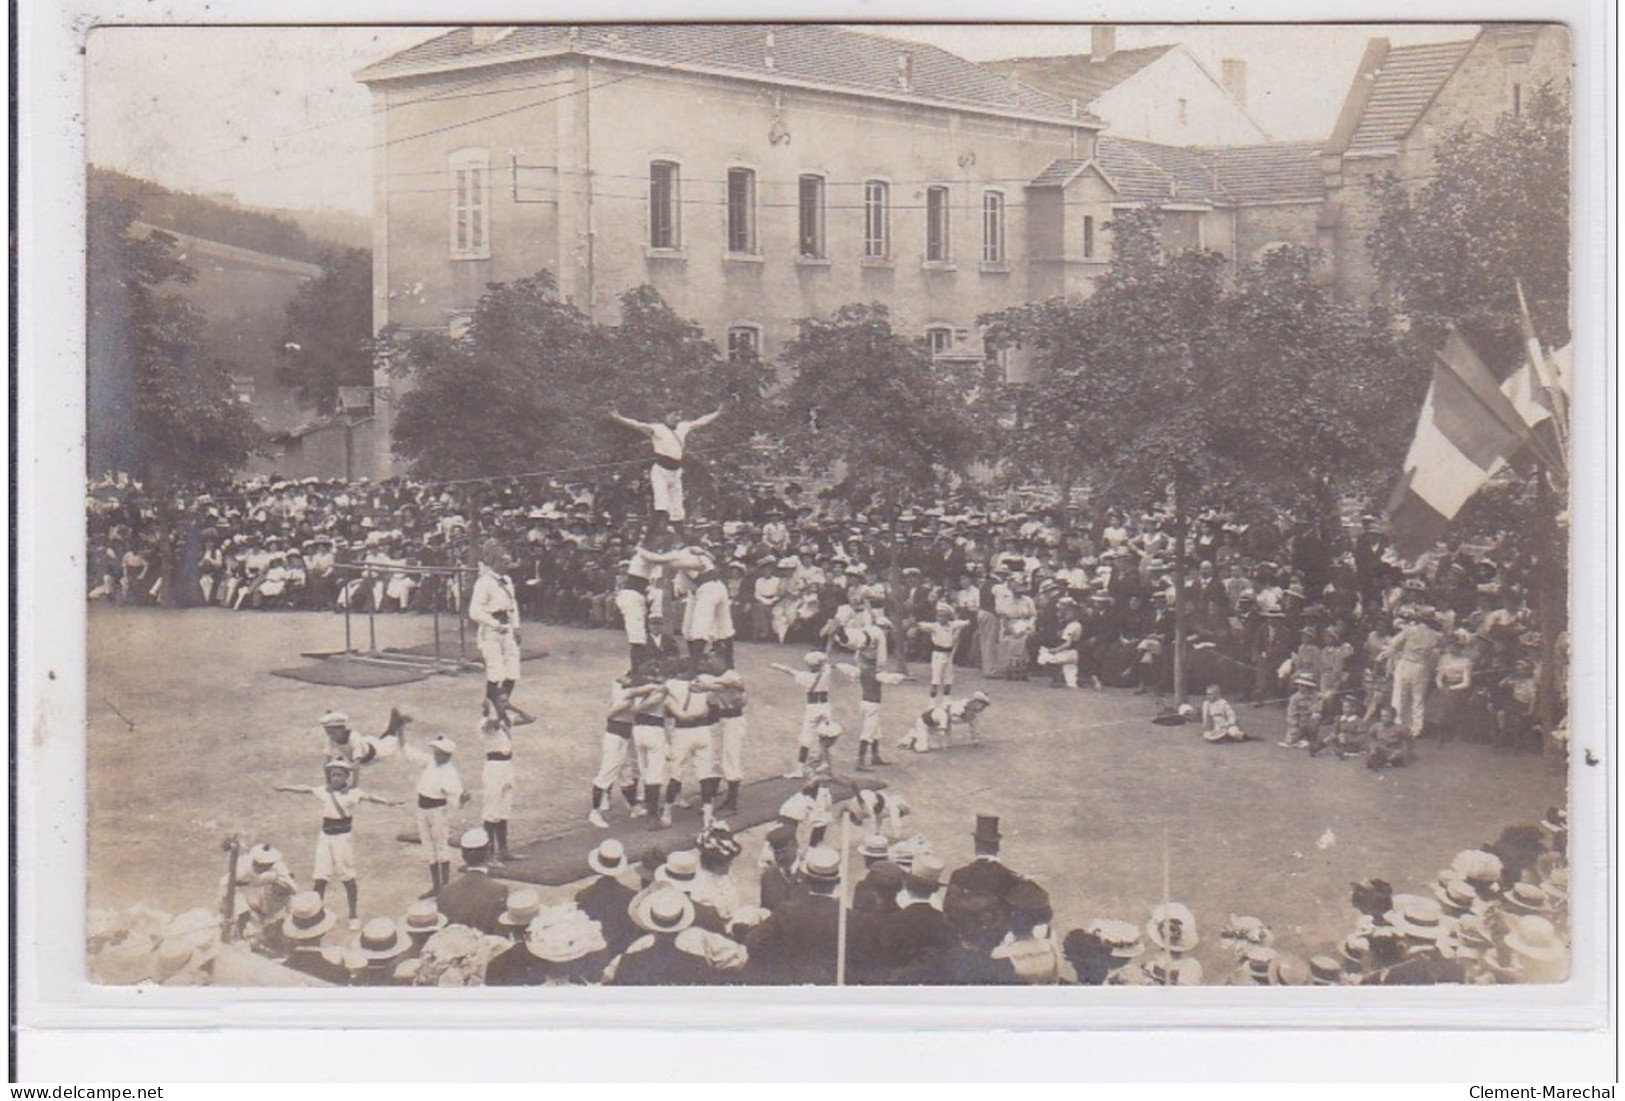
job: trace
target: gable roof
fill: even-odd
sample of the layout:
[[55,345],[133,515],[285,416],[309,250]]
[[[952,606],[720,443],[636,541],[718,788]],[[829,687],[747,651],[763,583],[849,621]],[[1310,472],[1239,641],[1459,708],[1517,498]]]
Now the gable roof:
[[[891,99],[959,107],[992,114],[1036,117],[1098,129],[1105,124],[1086,114],[1075,115],[1068,102],[931,45],[852,31],[826,24],[760,24],[670,23],[518,26],[488,44],[476,45],[472,27],[457,28],[365,67],[355,77],[365,83],[508,64],[539,58],[572,54],[744,77],[764,83],[808,86]],[[906,88],[900,78],[905,54],[912,74]],[[767,36],[772,35],[772,68],[767,65]]]
[[[1354,127],[1346,149],[1346,155],[1381,155],[1394,152],[1398,142],[1407,136],[1471,48],[1475,39],[1388,48],[1376,63],[1374,70],[1356,74],[1356,82],[1367,77],[1371,82],[1358,122]],[[1360,91],[1351,90],[1351,98]]]
[[1012,75],[1063,100],[1076,99],[1085,107],[1175,48],[1173,44],[1115,51],[1098,61],[1089,54],[1023,57],[984,63],[987,67],[1007,76]]
[[1114,186],[1123,203],[1204,203],[1215,206],[1235,206],[1279,202],[1318,202],[1326,196],[1326,186],[1320,163],[1319,143],[1275,143],[1259,146],[1185,149],[1117,138],[1108,134],[1097,138],[1095,159],[1056,159],[1027,185],[1031,187],[1064,187],[1092,163]]

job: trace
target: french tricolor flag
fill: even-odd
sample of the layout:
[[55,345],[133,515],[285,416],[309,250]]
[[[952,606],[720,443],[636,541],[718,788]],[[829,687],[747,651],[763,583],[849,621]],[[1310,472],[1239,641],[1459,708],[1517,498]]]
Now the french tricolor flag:
[[1464,504],[1507,463],[1530,458],[1553,471],[1565,470],[1561,448],[1549,433],[1551,411],[1540,399],[1532,365],[1526,364],[1502,386],[1459,334],[1452,330],[1438,358],[1413,442],[1388,505],[1389,529],[1400,557],[1414,559],[1438,541]]

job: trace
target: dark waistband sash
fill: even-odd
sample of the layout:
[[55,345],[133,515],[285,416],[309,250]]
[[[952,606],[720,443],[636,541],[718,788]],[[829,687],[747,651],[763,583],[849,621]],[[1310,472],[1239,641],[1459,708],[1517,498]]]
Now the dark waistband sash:
[[709,716],[688,719],[680,718],[674,720],[674,727],[678,729],[695,729],[709,726],[713,724],[713,719]]
[[606,725],[606,732],[617,737],[627,738],[631,736],[633,725],[630,721],[618,720],[609,720]]
[[656,454],[653,458],[654,464],[669,470],[680,470],[683,465],[682,459],[675,459],[665,456]]
[[322,833],[331,836],[344,835],[351,833],[353,822],[347,818],[341,819],[323,818],[321,824]]
[[443,808],[448,804],[446,798],[433,798],[419,794],[417,799],[419,809],[425,810]]
[[815,692],[811,691],[806,694],[806,699],[808,704],[825,704],[829,702],[829,693],[826,691]]
[[488,761],[512,761],[513,757],[512,752],[487,752],[484,758]]

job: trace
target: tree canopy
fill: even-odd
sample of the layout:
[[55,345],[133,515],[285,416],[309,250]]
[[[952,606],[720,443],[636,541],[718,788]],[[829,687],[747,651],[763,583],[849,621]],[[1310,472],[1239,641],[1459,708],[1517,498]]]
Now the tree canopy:
[[230,366],[202,351],[203,315],[177,291],[195,278],[193,270],[180,259],[176,239],[160,230],[141,234],[132,229],[141,212],[135,202],[100,187],[91,187],[87,209],[87,304],[88,460],[91,471],[122,470],[159,485],[222,478],[243,463],[263,436],[234,394]]
[[1368,240],[1376,267],[1392,285],[1421,343],[1438,348],[1446,326],[1456,326],[1490,367],[1503,374],[1522,360],[1515,280],[1522,283],[1536,331],[1547,347],[1560,347],[1570,340],[1570,109],[1567,89],[1547,85],[1537,89],[1519,114],[1503,113],[1488,132],[1462,126],[1445,135],[1438,147],[1433,175],[1420,189],[1388,175],[1379,181],[1380,217]]
[[[623,295],[621,324],[599,325],[558,297],[553,276],[543,272],[507,283],[491,284],[475,310],[467,335],[457,341],[442,333],[385,333],[382,344],[392,370],[413,383],[399,401],[394,440],[397,453],[412,462],[414,474],[431,477],[465,477],[546,470],[572,470],[647,457],[647,442],[607,421],[610,410],[653,421],[672,411],[689,418],[725,404],[742,412],[707,429],[706,449],[746,440],[767,379],[767,369],[754,359],[728,363],[698,327],[675,314],[652,287],[633,288]],[[697,471],[696,488],[701,490],[710,474]]]
[[1188,497],[1263,508],[1297,505],[1326,507],[1329,489],[1394,470],[1411,423],[1393,414],[1426,384],[1401,362],[1389,319],[1381,312],[1336,303],[1314,276],[1314,253],[1284,246],[1230,277],[1223,256],[1203,249],[1168,253],[1159,239],[1158,211],[1127,211],[1112,224],[1114,263],[1088,299],[1058,299],[1002,311],[983,319],[991,342],[1030,351],[1033,379],[1010,393],[1012,414],[1001,451],[1016,464],[1063,483],[1086,480],[1109,500],[1159,500],[1175,485]]
[[966,471],[983,450],[986,416],[978,417],[977,400],[984,379],[981,366],[951,359],[935,359],[924,343],[896,333],[886,307],[877,303],[842,306],[828,317],[803,319],[800,336],[786,347],[780,357],[788,382],[775,404],[783,439],[812,470],[844,466],[843,486],[855,491],[928,489]]
[[325,249],[320,256],[321,276],[301,285],[286,306],[276,371],[277,382],[294,390],[301,405],[327,413],[336,407],[339,386],[371,386],[374,354],[372,327],[372,263],[369,251],[349,248]]

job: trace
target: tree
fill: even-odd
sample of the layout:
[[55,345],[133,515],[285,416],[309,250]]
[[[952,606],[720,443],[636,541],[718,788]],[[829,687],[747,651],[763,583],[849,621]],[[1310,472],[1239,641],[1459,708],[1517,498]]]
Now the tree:
[[1378,182],[1379,220],[1368,238],[1375,265],[1392,285],[1424,349],[1440,347],[1445,326],[1456,325],[1491,368],[1503,374],[1522,360],[1515,279],[1522,282],[1537,333],[1549,348],[1569,341],[1570,195],[1570,113],[1567,89],[1547,85],[1537,89],[1520,115],[1502,114],[1488,133],[1463,127],[1448,133],[1438,147],[1433,175],[1420,189],[1388,175]]
[[800,337],[786,346],[780,361],[790,379],[776,406],[782,438],[809,467],[826,470],[844,464],[843,486],[852,492],[878,490],[887,496],[906,489],[929,490],[951,475],[964,473],[980,453],[984,432],[974,406],[983,378],[980,368],[951,360],[935,360],[925,345],[894,332],[885,305],[854,304],[841,307],[830,317],[803,319]]
[[369,386],[372,381],[374,346],[372,331],[372,278],[371,253],[363,249],[331,248],[320,255],[321,275],[301,286],[286,306],[276,374],[277,382],[294,390],[301,405],[327,413],[335,409],[340,386]]
[[[623,295],[620,325],[595,325],[580,311],[559,299],[550,272],[490,286],[477,306],[466,337],[458,341],[439,333],[386,333],[380,342],[393,372],[413,384],[399,400],[394,446],[420,476],[457,478],[556,470],[572,472],[647,461],[648,442],[609,423],[606,415],[612,408],[641,419],[659,419],[672,411],[688,418],[725,404],[746,414],[727,416],[696,439],[696,454],[747,440],[768,374],[758,361],[727,363],[698,327],[675,314],[652,287],[636,287]],[[695,492],[704,493],[713,465],[703,461],[693,466]]]
[[1329,523],[1340,488],[1372,472],[1397,470],[1423,381],[1406,372],[1389,319],[1382,312],[1337,305],[1313,277],[1314,254],[1299,248],[1275,250],[1228,280],[1223,257],[1201,249],[1168,254],[1158,240],[1159,214],[1149,209],[1124,213],[1112,226],[1115,262],[1092,296],[1002,311],[983,320],[993,341],[1033,349],[1033,380],[1010,406],[1018,411],[1000,450],[1063,482],[1084,477],[1105,500],[1163,502],[1172,508],[1175,543],[1176,655],[1183,649],[1185,540],[1191,507],[1222,502],[1243,512],[1272,518],[1280,507],[1306,507]]
[[88,458],[91,470],[123,470],[158,485],[213,481],[231,474],[262,441],[262,434],[233,393],[230,366],[202,352],[203,315],[176,290],[194,280],[193,270],[179,259],[176,238],[159,230],[140,235],[132,230],[141,210],[135,203],[99,188],[91,189],[87,209],[87,304]]
[[380,341],[391,371],[413,384],[399,400],[393,440],[396,453],[409,460],[418,476],[453,478],[528,472],[552,466],[573,466],[596,459],[602,453],[602,428],[588,412],[594,389],[594,374],[602,363],[603,338],[582,312],[558,299],[552,275],[546,272],[508,283],[490,285],[477,306],[466,336],[458,341],[440,332],[385,332]]

